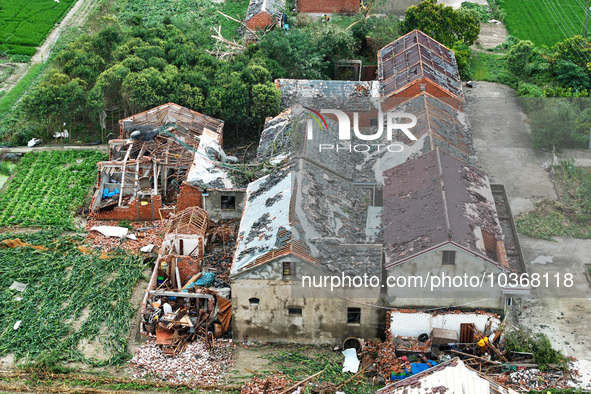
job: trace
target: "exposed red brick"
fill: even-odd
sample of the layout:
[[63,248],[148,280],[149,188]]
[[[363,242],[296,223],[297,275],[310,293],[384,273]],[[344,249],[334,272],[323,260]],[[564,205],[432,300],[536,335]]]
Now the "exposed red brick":
[[266,12],[260,12],[252,17],[246,21],[246,25],[249,29],[254,30],[259,30],[263,29],[268,26],[274,24],[274,20],[273,16]]
[[189,184],[185,182],[182,182],[180,192],[177,198],[177,210],[180,212],[187,208],[197,206],[203,209],[202,195],[202,191],[197,187]]

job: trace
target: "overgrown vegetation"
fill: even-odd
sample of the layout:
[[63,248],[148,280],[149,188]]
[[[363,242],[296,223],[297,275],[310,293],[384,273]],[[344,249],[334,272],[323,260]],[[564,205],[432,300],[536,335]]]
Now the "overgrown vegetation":
[[557,185],[563,202],[547,199],[537,202],[535,210],[518,216],[516,220],[516,227],[519,232],[533,237],[551,240],[556,236],[572,236],[576,238],[591,238],[591,173],[585,169],[575,167],[572,161],[562,161],[559,166],[555,166]]
[[[252,44],[242,53],[220,59],[210,54],[229,49],[220,46],[211,38],[212,28],[220,25],[225,38],[237,39],[239,24],[228,20],[216,12],[222,6],[212,3],[184,0],[179,2],[141,1],[127,4],[117,18],[103,17],[101,21],[102,29],[95,34],[83,35],[60,52],[40,81],[23,99],[15,111],[0,126],[0,136],[14,144],[23,144],[32,137],[49,136],[65,127],[77,138],[90,142],[118,130],[117,121],[121,118],[167,102],[174,102],[205,114],[223,119],[226,124],[225,130],[247,136],[259,133],[266,117],[279,113],[279,93],[272,83],[274,79],[283,77],[325,79],[335,76],[336,65],[341,59],[362,58],[374,63],[378,47],[398,38],[398,25],[396,17],[366,18],[361,15],[355,16],[346,28],[336,23],[310,23],[292,24],[288,34],[280,28],[268,33],[256,44]],[[228,0],[221,9],[232,16],[243,18],[249,1]],[[16,100],[7,100],[4,106],[0,101],[0,110],[11,108]],[[104,125],[108,132],[99,132],[104,110],[107,115]],[[23,93],[15,91],[14,98]]]
[[107,155],[94,151],[82,151],[68,150],[66,151],[38,152],[27,153],[19,162],[15,170],[15,175],[6,186],[5,190],[0,196],[0,226],[18,225],[23,226],[49,226],[67,229],[73,229],[73,217],[75,213],[81,206],[90,189],[96,180],[96,162],[107,159]]
[[45,1],[43,0],[35,0],[31,1],[4,1],[0,2],[0,55],[13,54],[33,56],[36,51],[36,47],[41,45],[47,35],[53,28],[55,24],[61,21],[68,11],[76,2],[75,0]]
[[[337,385],[349,379],[352,374],[342,373],[342,357],[340,353],[328,354],[330,353],[319,353],[309,356],[297,351],[289,351],[285,350],[273,354],[269,358],[274,364],[274,370],[281,372],[286,376],[295,381],[299,381],[307,377],[324,370],[324,371],[318,378],[319,381],[326,381]],[[352,381],[342,387],[341,391],[352,394],[357,393],[374,393],[375,390],[363,375],[360,379]]]
[[534,362],[538,364],[540,371],[548,371],[550,364],[555,364],[562,369],[566,369],[568,359],[558,351],[553,349],[547,335],[540,333],[530,333],[523,330],[513,330],[505,333],[505,344],[508,351],[532,353]]
[[[35,245],[0,249],[0,356],[14,354],[17,360],[39,368],[60,371],[63,363],[74,361],[97,365],[121,364],[131,356],[126,349],[126,341],[135,309],[129,301],[134,284],[142,277],[143,259],[138,256],[127,253],[102,255],[80,248],[82,238],[71,238],[59,232],[47,231],[24,235],[19,234],[21,241]],[[28,286],[23,293],[9,288],[15,280]],[[0,240],[15,239],[17,235],[1,234]],[[18,320],[21,324],[15,329]]]

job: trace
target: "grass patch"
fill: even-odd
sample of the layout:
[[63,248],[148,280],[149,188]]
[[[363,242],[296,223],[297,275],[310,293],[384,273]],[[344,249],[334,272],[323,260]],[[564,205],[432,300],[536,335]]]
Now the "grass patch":
[[15,86],[7,93],[0,97],[0,117],[1,117],[8,113],[23,95],[30,87],[35,80],[43,71],[46,67],[46,63],[44,64],[38,64],[31,67]]
[[15,175],[9,182],[6,189],[0,196],[0,226],[16,225],[27,226],[35,225],[40,226],[49,226],[67,229],[73,229],[73,216],[82,203],[96,179],[96,162],[106,159],[107,155],[94,151],[70,151],[34,152],[27,153],[19,162],[15,170]]
[[5,0],[0,0],[0,53],[4,53],[31,56],[37,51],[35,47],[40,46],[54,26],[54,24],[59,23],[62,19],[76,2],[76,0],[60,0],[59,2],[44,0],[16,1]]
[[[82,238],[70,238],[59,232],[45,232],[17,236],[24,241],[39,248],[28,246],[0,249],[0,356],[14,354],[16,358],[34,367],[59,371],[62,363],[76,361],[95,365],[120,364],[131,357],[126,348],[131,321],[136,311],[129,301],[134,285],[142,276],[143,258],[136,255],[111,253],[107,259],[97,253],[85,254],[76,248],[81,242]],[[93,341],[94,346],[103,357],[86,356],[80,348],[83,340]],[[14,280],[28,285],[23,293],[9,289]],[[0,240],[15,239],[16,235],[2,234]],[[17,321],[21,321],[17,331],[12,328]]]
[[[325,371],[317,378],[317,382],[328,382],[339,385],[338,384],[345,381],[350,378],[352,374],[342,372],[342,366],[343,356],[339,353],[319,353],[309,356],[303,354],[297,351],[289,351],[285,350],[269,356],[269,358],[274,364],[274,369],[279,372],[283,372],[284,375],[295,381],[299,381],[323,370]],[[364,376],[360,375],[358,378],[341,387],[341,391],[348,393],[374,393],[375,389],[371,385]]]
[[571,36],[566,30],[570,30],[576,35],[583,35],[584,9],[579,0],[550,0],[541,2],[533,0],[501,0],[499,4],[505,15],[504,21],[508,30],[511,35],[523,40],[530,40],[539,46],[544,45],[549,47]]
[[564,237],[569,236],[585,239],[591,238],[591,173],[584,169],[575,167],[572,161],[563,161],[560,166],[555,166],[557,186],[563,202],[550,199],[546,199],[536,203],[534,211],[519,215],[515,221],[518,232],[537,238],[551,240],[556,236]]
[[517,79],[508,71],[503,55],[485,52],[474,52],[472,60],[472,73],[473,79],[482,81],[495,82],[505,84],[515,88],[517,85]]

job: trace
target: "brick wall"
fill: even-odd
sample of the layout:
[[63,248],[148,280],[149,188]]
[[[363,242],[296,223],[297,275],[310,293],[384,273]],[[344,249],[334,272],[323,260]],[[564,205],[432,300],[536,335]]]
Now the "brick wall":
[[360,0],[298,0],[298,11],[301,13],[324,13],[328,14],[337,13],[357,13],[360,8]]
[[129,206],[125,207],[117,207],[110,211],[96,212],[91,213],[90,216],[92,219],[105,220],[130,220],[128,221],[160,219],[160,215],[165,218],[174,213],[174,208],[162,208],[161,196],[153,196],[152,202],[142,206],[139,200],[135,199],[129,203]]
[[199,188],[189,184],[185,182],[182,182],[180,192],[177,198],[177,211],[180,212],[187,208],[197,206],[203,209],[203,205],[201,191]]
[[263,29],[268,26],[273,25],[274,21],[273,17],[267,12],[260,12],[252,17],[246,21],[246,25],[249,29],[254,30],[259,30]]

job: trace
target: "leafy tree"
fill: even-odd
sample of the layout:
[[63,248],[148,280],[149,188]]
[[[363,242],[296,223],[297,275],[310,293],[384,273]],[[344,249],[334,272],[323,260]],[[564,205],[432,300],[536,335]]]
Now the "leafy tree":
[[552,58],[553,62],[565,61],[569,61],[574,63],[580,67],[586,69],[588,64],[588,59],[591,59],[591,44],[581,36],[574,36],[556,44],[554,48],[554,54]]
[[564,60],[559,62],[556,67],[555,74],[556,72],[556,80],[563,86],[570,87],[577,91],[584,89],[589,88],[590,81],[589,76],[585,71],[585,70],[574,63],[568,60]]
[[288,34],[281,30],[278,29],[266,34],[258,44],[265,56],[275,60],[285,71],[285,76],[289,78],[316,79],[322,79],[326,77],[322,72],[326,65],[325,58],[325,54],[321,52],[317,42],[307,30],[301,29],[295,29]]
[[528,65],[531,57],[534,46],[533,42],[527,40],[523,41],[520,41],[513,45],[507,53],[505,57],[507,64],[508,69],[514,74],[518,76],[525,76],[529,74],[529,69]]
[[480,17],[476,11],[462,8],[455,10],[450,6],[446,6],[433,0],[425,0],[415,6],[409,7],[405,13],[405,19],[402,25],[403,32],[407,33],[415,29],[420,30],[444,45],[450,47],[457,41],[462,41],[468,45],[472,45],[478,37],[480,30]]
[[250,114],[257,128],[261,128],[263,125],[266,118],[277,114],[280,110],[280,103],[281,95],[279,90],[271,83],[265,84],[257,84],[252,87],[251,92],[252,102],[250,108]]
[[243,124],[248,122],[249,112],[249,92],[248,85],[241,80],[239,73],[235,72],[226,78],[225,83],[212,89],[205,103],[205,109],[207,113],[220,117],[227,122],[234,126],[234,130],[237,131],[238,125]]
[[455,55],[458,67],[459,74],[462,79],[467,80],[471,78],[471,65],[472,51],[468,45],[461,41],[457,41],[453,46],[452,49]]
[[544,90],[536,85],[520,82],[518,85],[517,92],[516,90],[516,95],[520,97],[544,97]]
[[134,113],[158,105],[164,104],[166,100],[165,96],[167,84],[165,80],[159,71],[151,67],[136,73],[129,73],[122,84],[122,93],[124,98],[131,113]]

